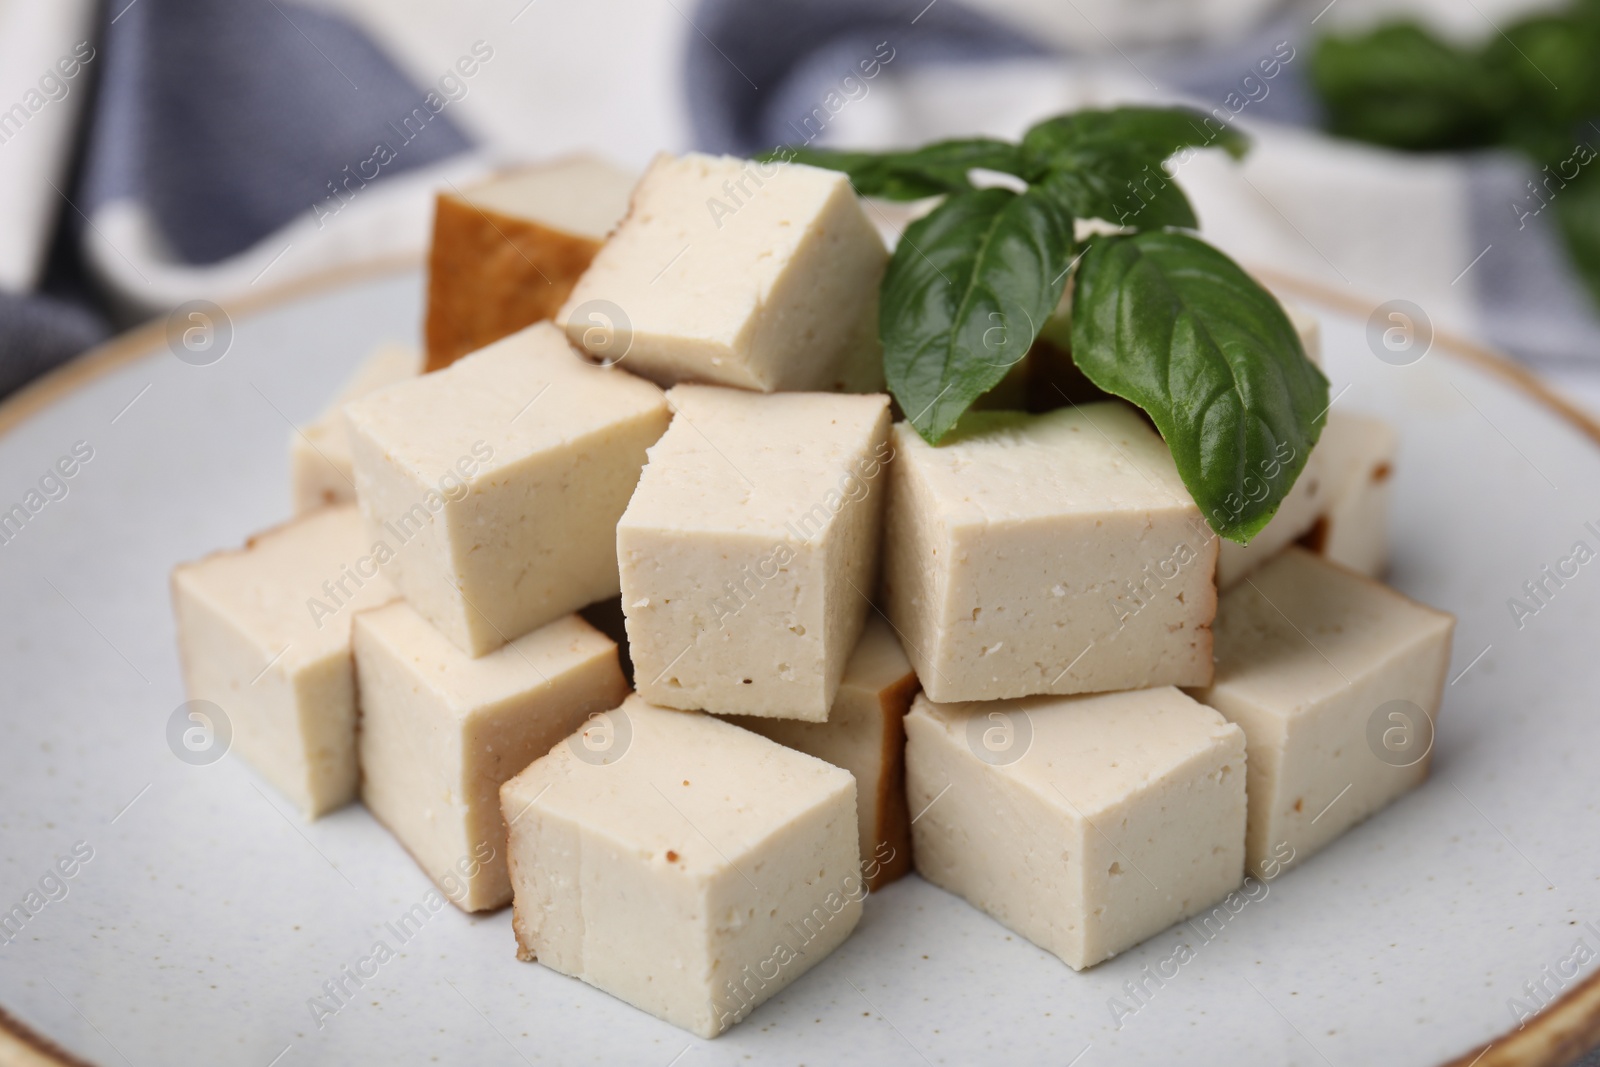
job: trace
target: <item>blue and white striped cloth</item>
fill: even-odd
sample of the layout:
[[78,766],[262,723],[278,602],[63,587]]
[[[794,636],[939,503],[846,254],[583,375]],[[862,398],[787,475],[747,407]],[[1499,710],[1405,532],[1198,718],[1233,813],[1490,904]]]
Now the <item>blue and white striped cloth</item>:
[[[1267,22],[1222,44],[1099,47],[1093,54],[1065,54],[1061,38],[1016,16],[1020,0],[706,0],[682,6],[684,34],[658,44],[682,53],[682,92],[694,148],[741,153],[799,140],[905,143],[988,128],[1001,133],[1056,109],[1123,97],[1188,99],[1208,109],[1243,100],[1239,122],[1260,132],[1261,149],[1240,182],[1198,164],[1188,175],[1210,235],[1247,260],[1317,274],[1378,298],[1407,297],[1504,350],[1545,367],[1599,365],[1600,319],[1566,264],[1548,216],[1520,219],[1513,209],[1531,172],[1520,160],[1501,155],[1440,159],[1391,156],[1321,138],[1305,60],[1324,2],[1285,0]],[[447,108],[453,95],[437,84],[420,86],[357,21],[291,1],[58,0],[88,9],[82,40],[91,51],[61,102],[0,71],[0,93],[14,91],[22,116],[0,95],[0,208],[13,209],[8,166],[39,145],[46,125],[76,107],[62,163],[31,202],[57,220],[41,230],[31,267],[10,268],[0,233],[0,396],[116,329],[194,296],[221,298],[385,251],[418,247],[426,238],[430,190],[482,171],[484,155]],[[1240,82],[1266,56],[1286,46],[1294,55],[1259,93]],[[548,42],[523,34],[520,54],[507,37],[501,64],[536,62]],[[320,234],[329,212],[341,213],[339,235]],[[376,144],[394,146],[382,167],[372,162]]]

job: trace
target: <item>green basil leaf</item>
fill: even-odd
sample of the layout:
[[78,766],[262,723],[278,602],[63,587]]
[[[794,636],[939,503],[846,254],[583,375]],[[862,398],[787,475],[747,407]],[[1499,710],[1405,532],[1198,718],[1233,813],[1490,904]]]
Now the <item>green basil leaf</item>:
[[1557,14],[1538,14],[1505,27],[1505,32],[1491,37],[1483,58],[1488,68],[1506,74],[1506,86],[1514,96],[1507,104],[1513,113],[1527,107],[1533,115],[1544,116],[1566,125],[1577,126],[1600,111],[1600,66],[1596,62],[1596,50],[1600,43],[1600,22]]
[[886,157],[887,165],[899,171],[914,172],[950,182],[952,188],[971,188],[967,175],[971,169],[984,169],[1019,175],[1025,171],[1023,153],[1016,144],[988,138],[971,138],[938,142],[910,151],[891,153]]
[[1103,152],[1079,158],[1067,154],[1038,186],[1048,195],[1057,197],[1076,218],[1098,219],[1123,227],[1137,229],[1198,228],[1198,221],[1187,197],[1161,166],[1161,161],[1133,152]]
[[975,138],[940,142],[914,150],[882,153],[844,152],[804,148],[779,148],[763,154],[760,158],[789,161],[846,172],[858,194],[896,200],[912,200],[936,195],[965,192],[973,189],[967,173],[976,168],[1020,175],[1024,169],[1024,156],[1018,146],[993,139]]
[[923,437],[935,445],[979,396],[993,388],[1025,353],[1061,297],[1073,246],[1073,219],[1058,199],[1033,188],[1021,195],[998,187],[955,194],[905,231],[886,270],[880,293],[880,327],[888,385],[911,422]]
[[1297,334],[1277,300],[1225,255],[1191,235],[1153,232],[1097,239],[1081,260],[1075,284],[1072,340],[1074,360],[1096,386],[1144,408],[1165,438],[1183,481],[1215,531],[1244,544],[1267,523],[1298,476],[1321,431],[1329,402],[1327,380],[1305,355]]
[[1600,21],[1563,14],[1542,14],[1519,20],[1491,38],[1482,56],[1487,76],[1498,89],[1507,120],[1503,137],[1543,163],[1555,162],[1572,153],[1575,139],[1593,140],[1595,130],[1587,125],[1600,111]]
[[1032,168],[1029,178],[1037,178],[1056,166],[1078,166],[1089,157],[1137,155],[1142,163],[1160,164],[1184,148],[1221,147],[1237,160],[1248,150],[1248,139],[1236,129],[1203,112],[1188,107],[1123,107],[1104,110],[1086,110],[1059,116],[1038,123],[1027,131],[1021,143]]
[[1592,158],[1596,118],[1600,110],[1600,0],[1574,0],[1558,11],[1541,11],[1507,24],[1477,49],[1448,44],[1412,22],[1392,22],[1363,35],[1325,38],[1312,53],[1312,83],[1323,101],[1328,129],[1345,136],[1415,152],[1495,146],[1513,147],[1578,189],[1560,185],[1554,210],[1572,263],[1600,305],[1600,210],[1585,174],[1573,175],[1570,168]]
[[1327,37],[1318,42],[1311,56],[1311,81],[1325,105],[1328,128],[1338,135],[1402,149],[1423,150],[1477,147],[1495,143],[1508,113],[1508,95],[1500,78],[1494,77],[1477,55],[1442,41],[1412,22],[1397,22],[1354,37]]

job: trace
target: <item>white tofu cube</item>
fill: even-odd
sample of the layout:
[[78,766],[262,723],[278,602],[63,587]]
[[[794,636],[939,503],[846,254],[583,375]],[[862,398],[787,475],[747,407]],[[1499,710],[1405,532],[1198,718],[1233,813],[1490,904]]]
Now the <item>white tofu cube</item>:
[[312,819],[354,800],[357,788],[356,703],[350,641],[351,620],[356,612],[387,603],[397,594],[380,574],[356,507],[345,505],[320,510],[252,538],[242,550],[221,552],[173,570],[172,589],[181,660],[189,699],[209,701],[221,709],[231,731],[231,747]]
[[903,876],[911,867],[911,843],[904,774],[905,716],[920,685],[890,626],[875,612],[869,616],[859,642],[849,661],[826,723],[731,715],[729,721],[851,772],[856,780],[860,851],[864,879],[873,891]]
[[1165,443],[1129,406],[1108,401],[1033,416],[1011,412],[972,412],[940,447],[929,446],[904,422],[894,427],[885,549],[887,611],[930,698],[945,702],[1115,690],[1158,685],[1202,684],[1210,679],[1216,540],[1183,486]]
[[421,358],[415,350],[400,345],[385,345],[374,351],[360,366],[329,408],[310,424],[292,431],[289,438],[291,489],[294,510],[297,515],[331,504],[356,502],[349,438],[341,411],[344,404],[419,373]]
[[1293,547],[1223,597],[1215,625],[1217,668],[1214,684],[1193,694],[1243,728],[1249,745],[1248,790],[1250,801],[1247,853],[1250,869],[1290,854],[1300,861],[1426,778],[1454,625],[1454,617],[1414,602],[1380,584]]
[[1393,466],[1398,452],[1398,435],[1392,427],[1377,418],[1346,415],[1343,420],[1352,432],[1341,436],[1338,462],[1344,473],[1320,518],[1303,540],[1303,545],[1328,559],[1370,577],[1380,577],[1388,563],[1388,505],[1391,492]]
[[667,395],[675,413],[671,428],[650,451],[649,462],[616,532],[624,610],[637,691],[651,702],[670,707],[818,721],[826,720],[848,659],[859,637],[874,585],[884,494],[880,492],[889,424],[887,396],[788,393],[768,396],[732,389],[691,385],[674,387]]
[[383,567],[407,600],[457,646],[475,657],[595,601],[618,593],[615,527],[638,480],[647,448],[662,435],[670,416],[660,389],[619,369],[595,366],[573,350],[559,330],[545,322],[528,328],[438,371],[384,390],[347,405],[359,501],[371,535],[386,547]]
[[552,622],[479,659],[468,658],[403,600],[356,616],[353,639],[359,690],[362,799],[372,814],[392,832],[453,903],[467,912],[498,908],[510,902],[506,829],[499,803],[500,786],[600,712],[616,708],[628,694],[614,642],[574,614]]
[[[1322,434],[1310,452],[1299,475],[1270,520],[1246,545],[1220,538],[1216,577],[1219,590],[1231,588],[1310,531],[1325,513],[1344,474],[1341,439],[1351,427],[1343,421],[1342,413],[1330,412]],[[1281,475],[1281,464],[1270,460],[1242,490],[1253,497]]]
[[1220,900],[1243,880],[1245,818],[1245,738],[1239,729],[1172,687],[1118,693],[947,705],[919,696],[906,720],[908,796],[915,817],[913,854],[918,872],[1079,970],[1104,960]]
[[759,390],[878,390],[883,381],[881,348],[877,338],[878,287],[889,255],[843,173],[805,166],[690,154],[680,157],[658,156],[635,188],[629,212],[595,258],[556,317],[575,342],[613,360],[623,353],[628,369],[663,384],[693,381]]
[[[1331,409],[1320,438],[1311,451],[1301,473],[1269,522],[1246,546],[1221,538],[1216,581],[1221,591],[1232,587],[1301,538],[1325,537],[1328,518],[1356,480],[1356,467],[1372,465],[1378,454],[1393,455],[1393,432],[1376,420]],[[1370,551],[1370,535],[1364,538],[1356,533],[1358,526],[1373,517],[1361,508],[1372,506],[1370,493],[1358,504],[1346,505],[1341,545],[1359,544],[1361,550]],[[1263,479],[1245,488],[1253,495],[1277,469],[1264,465],[1260,473]],[[1381,539],[1377,548],[1380,555],[1387,550]],[[1384,507],[1381,498],[1375,506]]]
[[860,875],[853,780],[849,773],[711,716],[657,708],[635,696],[527,768],[501,789],[502,806],[510,831],[510,860],[519,955],[575,977],[704,1038],[718,1035],[815,965],[847,937],[859,919],[866,890]]

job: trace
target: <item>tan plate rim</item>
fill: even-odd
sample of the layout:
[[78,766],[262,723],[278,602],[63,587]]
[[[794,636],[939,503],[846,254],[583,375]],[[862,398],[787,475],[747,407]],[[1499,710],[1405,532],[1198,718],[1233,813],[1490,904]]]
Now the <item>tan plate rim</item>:
[[[1600,974],[1598,970],[1522,1027],[1472,1049],[1441,1067],[1565,1067],[1600,1042]],[[164,317],[136,327],[59,367],[0,402],[0,436],[95,379],[160,348],[166,327]],[[1441,331],[1434,336],[1434,348],[1505,381],[1570,424],[1600,450],[1600,423],[1519,364],[1482,346]],[[232,319],[281,306],[303,296],[419,267],[423,257],[408,253],[326,271],[223,305]],[[0,1067],[82,1067],[87,1064],[0,1008]],[[1364,318],[1381,302],[1364,300],[1325,285],[1272,270],[1258,269],[1255,273],[1276,290]]]

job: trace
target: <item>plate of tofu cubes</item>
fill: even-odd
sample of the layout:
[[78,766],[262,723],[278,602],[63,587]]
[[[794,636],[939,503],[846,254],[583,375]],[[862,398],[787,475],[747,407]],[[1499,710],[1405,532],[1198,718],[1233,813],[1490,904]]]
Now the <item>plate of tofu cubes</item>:
[[[1407,326],[1396,344],[1386,307],[1231,266],[1177,223],[1024,239],[1004,228],[1055,209],[1004,185],[932,189],[915,159],[877,160],[906,196],[851,162],[687,156],[660,156],[641,176],[589,158],[522,168],[440,198],[428,265],[386,269],[251,305],[189,305],[53,384],[0,435],[0,490],[22,502],[0,554],[8,728],[0,759],[5,835],[0,1000],[10,1030],[80,1062],[893,1063],[1558,1063],[1533,1047],[1600,949],[1593,712],[1600,449],[1583,425],[1493,358]],[[1047,245],[1084,258],[1075,279],[1013,297],[999,280],[1050,262]],[[1174,383],[1209,336],[1232,376],[1191,404]],[[1169,404],[1105,371],[1147,356],[1154,321]],[[1217,311],[1182,279],[1209,271],[1255,303]],[[970,256],[950,244],[972,217],[986,236]],[[1219,493],[1214,472],[1238,460],[1249,476]],[[943,325],[909,339],[896,332],[911,313]]]

